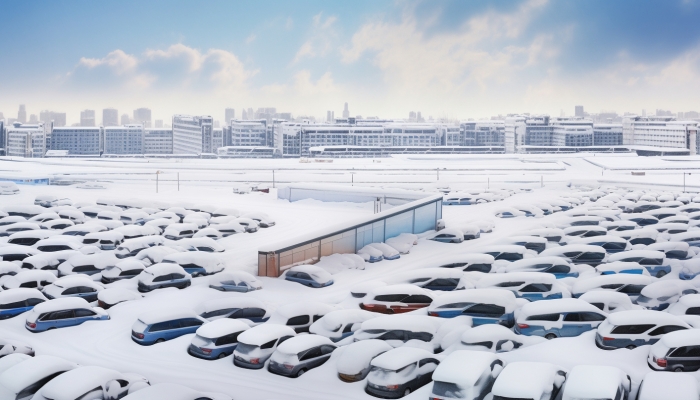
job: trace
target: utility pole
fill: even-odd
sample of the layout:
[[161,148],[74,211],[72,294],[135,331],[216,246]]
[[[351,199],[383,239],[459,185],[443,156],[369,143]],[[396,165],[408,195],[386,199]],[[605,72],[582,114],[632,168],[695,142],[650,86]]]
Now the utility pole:
[[543,175],[541,175],[541,186],[543,189]]
[[159,175],[160,171],[157,171],[156,174],[156,193],[160,192],[159,191]]
[[683,192],[687,191],[686,190],[686,175],[691,175],[691,173],[683,172]]
[[436,168],[437,176],[437,181],[439,181],[439,168]]
[[180,189],[180,185],[179,173],[179,171],[177,174],[178,191],[179,193]]
[[275,188],[275,171],[273,168],[272,173],[272,178],[273,184],[273,188]]

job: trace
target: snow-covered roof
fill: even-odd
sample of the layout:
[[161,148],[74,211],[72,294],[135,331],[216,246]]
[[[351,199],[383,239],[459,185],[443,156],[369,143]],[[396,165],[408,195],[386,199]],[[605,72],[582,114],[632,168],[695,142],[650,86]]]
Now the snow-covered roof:
[[449,292],[436,298],[430,305],[431,310],[438,308],[443,305],[453,303],[463,303],[467,302],[482,303],[500,305],[506,308],[508,313],[513,311],[516,306],[516,298],[512,291],[500,289],[472,289]]
[[475,283],[478,288],[483,288],[492,287],[503,282],[512,282],[517,281],[541,283],[545,283],[550,284],[556,282],[556,277],[552,274],[541,272],[511,272],[504,274],[488,274]]
[[296,332],[289,326],[271,323],[268,323],[259,325],[247,330],[239,335],[238,338],[239,343],[243,343],[252,345],[259,346],[268,342],[271,340],[285,336],[296,336]]
[[296,354],[309,349],[312,347],[323,345],[334,345],[330,339],[324,336],[313,334],[306,335],[301,335],[289,339],[278,346],[277,351],[286,354]]
[[30,298],[34,298],[46,300],[46,298],[41,292],[36,289],[30,288],[13,288],[15,289],[10,289],[0,292],[0,304],[5,304],[12,303],[25,300]]
[[544,393],[550,392],[554,384],[554,379],[558,369],[555,365],[541,362],[512,362],[505,367],[496,380],[493,386],[492,393],[499,396],[513,398],[521,398],[540,399]]
[[221,318],[203,325],[197,329],[196,334],[202,337],[212,339],[216,338],[236,332],[245,331],[251,327],[247,324],[237,319]]
[[358,373],[365,368],[366,368],[370,361],[379,354],[394,348],[384,340],[374,339],[368,339],[352,343],[343,347],[344,350],[337,360],[337,369],[339,373],[349,374],[353,375]]
[[150,274],[154,276],[160,276],[166,274],[174,273],[178,273],[187,275],[187,273],[180,265],[173,263],[157,263],[145,269],[144,272]]
[[661,259],[665,258],[665,254],[661,251],[649,250],[629,250],[609,255],[609,261],[613,262],[623,260],[629,258],[634,258],[639,257],[648,258]]
[[332,328],[349,321],[359,321],[361,322],[369,319],[378,317],[379,314],[364,310],[358,309],[344,309],[342,310],[338,310],[332,311],[324,315],[319,321],[327,327]]
[[191,310],[182,310],[174,309],[172,310],[155,310],[142,314],[138,318],[139,320],[147,325],[150,325],[155,323],[185,318],[194,318],[200,320],[202,319]]
[[687,330],[681,330],[668,333],[662,336],[660,340],[663,345],[670,349],[683,346],[697,346],[700,340],[700,336],[697,330],[693,329],[689,329]]
[[484,370],[489,369],[492,363],[498,359],[493,353],[480,351],[461,350],[457,350],[448,355],[440,364],[434,372],[432,377],[433,381],[437,381],[453,383],[463,387],[472,387],[483,374]]
[[46,385],[41,388],[39,393],[45,398],[54,399],[74,399],[79,397],[94,388],[102,385],[113,379],[124,379],[123,375],[117,371],[97,366],[82,366],[64,373],[48,382]]
[[667,280],[663,280],[651,283],[642,289],[641,294],[647,297],[654,298],[669,296],[679,295],[686,290],[697,290],[694,285],[687,281],[675,279],[669,279]]
[[404,367],[410,364],[426,358],[435,358],[435,355],[423,349],[412,347],[400,347],[388,351],[378,356],[372,360],[371,365],[381,368],[394,371]]
[[415,332],[421,332],[436,333],[442,321],[438,318],[420,315],[392,315],[388,316],[382,316],[365,321],[361,325],[362,330],[380,329],[387,330],[409,330]]
[[691,375],[681,373],[654,371],[646,374],[643,381],[643,385],[638,400],[649,400],[666,399],[669,395],[669,388],[674,388],[673,393],[673,400],[697,400],[698,396],[698,386],[697,379]]
[[67,297],[63,298],[59,298],[50,300],[39,304],[34,307],[34,312],[38,314],[42,314],[48,312],[72,309],[83,308],[91,308],[88,302],[82,298],[76,297]]
[[647,248],[649,250],[666,251],[675,250],[688,250],[690,246],[687,242],[670,241],[668,242],[659,242],[648,245]]
[[555,299],[547,301],[541,301],[526,303],[520,310],[520,316],[524,317],[534,315],[567,312],[593,312],[603,314],[598,308],[583,300],[571,298],[565,299]]
[[97,295],[98,299],[108,304],[115,304],[119,302],[138,299],[142,297],[139,293],[129,289],[113,287],[102,290]]
[[0,385],[8,389],[15,395],[31,384],[35,382],[38,378],[42,378],[59,372],[66,371],[76,368],[77,364],[65,360],[61,358],[49,355],[38,355],[28,359],[17,364],[0,374]]
[[655,281],[655,278],[649,276],[634,274],[612,274],[610,275],[604,275],[583,279],[577,279],[574,283],[572,288],[574,293],[581,293],[586,292],[591,289],[601,287],[602,285],[613,284],[624,284],[647,285]]
[[689,328],[691,327],[677,316],[665,312],[648,310],[631,310],[629,311],[623,311],[616,313],[610,314],[607,319],[609,323],[615,326],[637,324],[643,323],[646,324],[652,323],[657,324],[670,324],[682,326]]
[[616,394],[618,389],[621,384],[627,381],[627,376],[623,371],[616,367],[597,365],[577,365],[568,373],[564,395],[564,399],[594,399],[613,398]]
[[265,309],[265,306],[263,302],[257,299],[248,297],[237,296],[235,297],[225,297],[206,301],[196,306],[194,311],[200,314],[216,310],[234,308],[260,308]]

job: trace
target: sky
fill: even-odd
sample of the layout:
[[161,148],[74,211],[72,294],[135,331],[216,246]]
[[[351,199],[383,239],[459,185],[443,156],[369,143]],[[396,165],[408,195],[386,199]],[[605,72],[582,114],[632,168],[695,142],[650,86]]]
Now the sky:
[[410,111],[420,111],[424,117],[463,119],[522,112],[572,115],[575,105],[583,105],[587,112],[615,111],[640,113],[644,110],[700,111],[700,0],[403,0],[304,1],[162,0],[42,0],[3,0],[0,4],[0,52],[0,113],[15,118],[20,104],[26,104],[29,115],[46,109],[68,113],[68,123],[79,122],[79,110],[95,108],[99,123],[102,108],[112,107],[128,115],[141,106],[152,109],[154,119],[170,120],[173,114],[211,115],[221,121],[228,106],[240,117],[241,108],[276,107],[278,111],[324,118],[328,109],[340,116],[346,101],[351,115],[407,118]]

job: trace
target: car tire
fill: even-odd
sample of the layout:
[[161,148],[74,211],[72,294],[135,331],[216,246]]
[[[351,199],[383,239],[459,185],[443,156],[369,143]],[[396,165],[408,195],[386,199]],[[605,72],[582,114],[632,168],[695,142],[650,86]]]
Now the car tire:
[[303,375],[306,371],[306,369],[301,369],[297,372],[296,376],[297,378]]
[[161,338],[160,338],[156,340],[155,343],[156,344],[162,343],[166,341],[165,340]]
[[630,350],[634,350],[637,346],[633,345],[629,345],[625,347]]
[[684,372],[684,369],[681,367],[677,367],[672,371],[677,372]]
[[228,356],[229,355],[224,352],[223,352],[216,358],[221,359],[222,359]]
[[545,339],[550,340],[557,338],[556,334],[550,333],[544,336]]
[[409,388],[407,388],[404,390],[403,397],[410,395],[411,391],[411,389]]

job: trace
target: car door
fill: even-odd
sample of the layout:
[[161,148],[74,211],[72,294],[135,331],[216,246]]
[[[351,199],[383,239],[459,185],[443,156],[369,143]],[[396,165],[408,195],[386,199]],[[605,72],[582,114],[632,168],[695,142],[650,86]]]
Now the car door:
[[700,345],[696,345],[694,346],[687,346],[686,357],[684,361],[684,371],[697,371],[700,367]]
[[322,354],[320,346],[316,346],[306,351],[300,358],[300,365],[302,368],[311,369],[316,367],[322,364],[324,360],[321,359]]
[[49,325],[52,327],[59,328],[64,327],[71,326],[75,324],[74,314],[74,310],[65,310],[61,311],[58,311],[51,314],[51,321]]
[[432,380],[432,376],[434,371],[437,367],[439,363],[438,359],[430,358],[426,358],[418,361],[418,379],[419,383],[417,387],[420,387],[428,383]]
[[172,287],[176,287],[181,286],[184,280],[185,276],[185,275],[178,273],[173,273],[169,275],[171,280],[168,284],[168,286]]
[[74,311],[74,316],[76,324],[79,324],[86,321],[96,319],[97,315],[97,313],[91,310],[85,309],[77,309],[75,310]]
[[77,296],[83,298],[88,302],[92,302],[97,300],[97,290],[91,287],[85,286],[80,286],[76,287]]
[[581,312],[569,312],[564,314],[562,327],[560,330],[560,336],[565,337],[572,337],[580,335],[581,333],[590,329],[590,325],[586,325],[581,319]]
[[185,334],[194,333],[203,323],[202,321],[196,318],[188,318],[180,320],[181,331],[180,334]]

